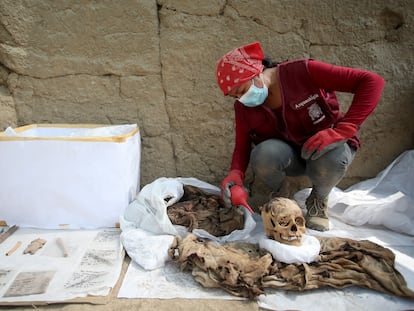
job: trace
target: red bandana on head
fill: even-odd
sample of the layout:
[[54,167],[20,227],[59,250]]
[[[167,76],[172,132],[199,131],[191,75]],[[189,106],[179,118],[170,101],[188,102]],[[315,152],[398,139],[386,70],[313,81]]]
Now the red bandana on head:
[[216,75],[217,82],[224,95],[227,95],[231,89],[248,81],[262,72],[263,68],[262,60],[265,58],[259,42],[255,42],[250,44],[237,48],[227,53],[217,62]]

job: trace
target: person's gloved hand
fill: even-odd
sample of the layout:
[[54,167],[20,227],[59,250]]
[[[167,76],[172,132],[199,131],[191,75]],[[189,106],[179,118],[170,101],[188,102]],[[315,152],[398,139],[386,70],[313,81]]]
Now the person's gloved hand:
[[232,206],[230,188],[235,185],[241,186],[242,188],[243,184],[243,176],[244,174],[239,170],[231,170],[228,175],[224,178],[221,184],[221,191],[222,197],[224,201],[227,206]]
[[254,211],[251,208],[247,202],[248,195],[246,191],[243,186],[243,178],[244,174],[239,170],[231,170],[226,178],[225,177],[221,184],[221,189],[222,197],[227,207],[234,206],[243,206],[249,210],[253,215]]
[[301,155],[303,159],[308,160],[308,159],[315,160],[327,152],[346,142],[350,138],[354,136],[358,130],[358,126],[354,124],[346,122],[339,122],[334,128],[330,128],[322,130],[315,134],[306,141],[302,148]]
[[244,187],[237,185],[233,185],[235,186],[230,187],[230,196],[231,204],[234,206],[242,206],[246,208],[251,214],[254,214],[254,212],[247,202],[247,198],[248,196],[247,192],[244,188]]

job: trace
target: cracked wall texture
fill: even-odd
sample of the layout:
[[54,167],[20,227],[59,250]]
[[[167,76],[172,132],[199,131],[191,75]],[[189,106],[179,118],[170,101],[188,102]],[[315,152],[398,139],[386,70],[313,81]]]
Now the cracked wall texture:
[[[288,0],[225,1],[221,0],[143,0],[101,1],[25,0],[0,0],[0,129],[34,123],[96,123],[109,124],[138,123],[142,138],[141,184],[144,185],[159,177],[194,177],[218,185],[228,171],[233,147],[233,115],[232,100],[223,97],[215,83],[215,63],[229,49],[257,40],[261,42],[266,54],[275,60],[310,57],[339,65],[358,67],[378,72],[387,82],[380,105],[364,124],[360,132],[363,145],[347,175],[339,186],[345,187],[358,181],[375,176],[403,151],[414,147],[414,92],[413,83],[414,61],[414,1]],[[352,98],[346,94],[339,94],[344,112]],[[307,179],[291,182],[293,188],[307,186]],[[264,192],[263,186],[256,185],[258,192]]]

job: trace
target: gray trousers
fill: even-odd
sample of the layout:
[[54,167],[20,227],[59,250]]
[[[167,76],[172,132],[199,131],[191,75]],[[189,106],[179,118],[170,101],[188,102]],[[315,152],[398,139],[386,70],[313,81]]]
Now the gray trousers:
[[269,139],[257,145],[252,151],[250,160],[255,179],[258,178],[263,182],[274,192],[278,192],[282,186],[286,176],[302,176],[307,175],[312,183],[312,190],[319,198],[323,199],[327,198],[330,192],[341,180],[344,176],[355,155],[355,149],[345,143],[326,153],[316,160],[305,160],[300,157],[300,149],[296,150],[291,146],[283,141],[275,139]]

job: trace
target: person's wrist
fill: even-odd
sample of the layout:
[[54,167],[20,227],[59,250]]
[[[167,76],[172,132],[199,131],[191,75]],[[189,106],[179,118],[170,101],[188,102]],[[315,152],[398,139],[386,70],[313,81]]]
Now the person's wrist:
[[241,186],[243,185],[243,181],[244,175],[240,170],[231,170],[228,175],[228,179],[236,184]]
[[341,134],[345,137],[349,138],[355,135],[357,132],[359,128],[358,126],[352,123],[346,122],[338,122],[335,127],[334,130]]

